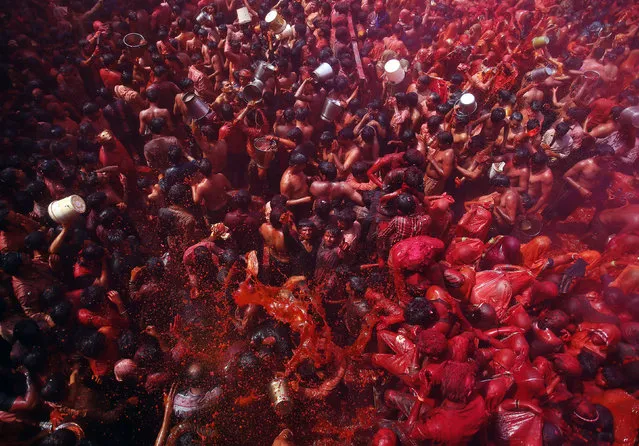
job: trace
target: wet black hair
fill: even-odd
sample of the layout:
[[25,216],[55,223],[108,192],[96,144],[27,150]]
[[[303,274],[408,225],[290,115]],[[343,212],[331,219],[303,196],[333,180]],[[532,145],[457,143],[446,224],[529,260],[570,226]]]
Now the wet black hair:
[[100,286],[95,286],[93,285],[86,288],[82,293],[80,299],[80,303],[82,307],[91,310],[95,310],[101,307],[105,303],[106,299],[106,290]]
[[421,297],[416,297],[407,305],[404,311],[404,318],[406,323],[410,325],[418,325],[424,327],[428,327],[438,320],[438,314],[431,302]]
[[400,194],[395,200],[395,204],[398,211],[399,211],[404,215],[409,215],[413,213],[416,207],[415,201],[412,195],[406,194]]
[[56,325],[57,326],[63,326],[67,324],[71,318],[73,314],[73,305],[68,301],[64,300],[57,303],[53,306],[49,312],[49,314]]
[[39,446],[76,446],[77,440],[75,433],[68,429],[57,429],[46,437],[40,442]]
[[28,347],[41,345],[43,341],[42,333],[39,327],[35,321],[30,319],[25,319],[17,322],[14,327],[13,336],[13,341],[19,341],[23,345]]
[[329,181],[334,181],[337,177],[337,169],[335,165],[335,164],[325,161],[323,161],[319,163],[319,167],[318,168],[320,173],[324,175],[327,179]]
[[449,132],[445,131],[441,131],[437,136],[438,141],[441,147],[442,146],[448,146],[452,144],[453,144],[454,140],[453,135]]
[[118,350],[122,358],[132,358],[135,354],[137,350],[138,346],[138,339],[135,333],[131,330],[124,330],[120,335],[117,340]]
[[510,182],[509,178],[505,175],[501,174],[497,174],[489,180],[489,184],[494,187],[508,187],[510,186]]
[[307,157],[303,154],[298,152],[293,152],[290,157],[289,160],[289,166],[300,166],[306,164],[308,161]]
[[63,375],[59,373],[56,373],[47,378],[45,383],[40,392],[41,395],[44,400],[50,402],[61,402],[64,398],[66,394],[67,383],[68,379]]
[[22,258],[20,254],[16,252],[7,252],[9,253],[0,254],[0,268],[7,274],[11,276],[16,276],[19,274],[23,264]]
[[89,358],[97,358],[104,349],[106,342],[106,337],[101,333],[93,329],[84,329],[79,333],[76,345],[77,350],[83,355]]
[[48,246],[47,240],[45,234],[39,231],[34,231],[36,232],[32,232],[25,237],[24,244],[25,250],[30,253],[37,251],[43,252],[47,250]]
[[154,117],[156,118],[152,118],[148,126],[152,133],[156,134],[160,134],[164,128],[166,123],[165,119],[160,117]]
[[582,349],[577,356],[577,358],[581,366],[582,371],[581,375],[583,379],[594,379],[601,362],[598,356],[591,352],[585,349]]
[[490,118],[492,122],[496,123],[505,119],[506,115],[506,113],[504,109],[500,107],[496,107],[498,108],[493,109],[491,113]]

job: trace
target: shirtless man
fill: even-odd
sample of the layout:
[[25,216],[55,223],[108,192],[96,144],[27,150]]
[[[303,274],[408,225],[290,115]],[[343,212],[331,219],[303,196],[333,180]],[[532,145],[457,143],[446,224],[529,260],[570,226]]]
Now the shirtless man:
[[212,163],[207,159],[203,159],[198,161],[198,167],[200,172],[204,177],[199,183],[192,185],[193,200],[197,204],[202,204],[206,210],[208,223],[212,224],[223,220],[229,199],[228,191],[233,188],[227,178],[222,173],[213,173]]
[[[495,226],[501,234],[507,233],[511,230],[515,223],[518,215],[522,210],[521,198],[518,192],[510,187],[510,180],[506,175],[498,174],[489,180],[490,185],[496,189],[494,193],[476,199],[479,202],[493,201],[494,205],[493,209],[494,223]],[[472,204],[467,202],[465,205]]]
[[301,129],[304,136],[304,141],[310,141],[314,128],[308,121],[309,111],[307,108],[296,108],[294,113],[295,113],[295,126]]
[[177,120],[181,118],[185,125],[191,125],[191,120],[188,115],[188,111],[183,101],[183,98],[185,94],[194,92],[194,84],[192,80],[188,78],[184,78],[179,82],[179,86],[182,92],[175,95],[174,103],[173,108],[173,114]]
[[438,195],[443,192],[447,180],[452,173],[454,168],[455,154],[452,145],[454,141],[453,136],[448,132],[441,132],[437,137],[437,149],[434,154],[428,154],[427,157],[428,164],[426,168],[426,172],[424,178],[424,193],[426,196],[431,195]]
[[618,234],[623,233],[638,233],[639,229],[639,205],[633,204],[635,205],[625,205],[619,208],[609,209],[602,211],[599,215],[598,219],[609,234],[612,233]]
[[[337,154],[333,154],[333,161],[336,165],[340,173],[341,177],[346,177],[350,172],[351,167],[355,162],[360,161],[362,157],[360,149],[358,145],[354,141],[355,136],[352,129],[348,128],[344,128],[338,132],[337,138],[337,142],[339,145],[339,153]],[[338,154],[343,154],[342,157]]]
[[547,165],[548,157],[544,152],[538,152],[533,155],[531,169],[528,184],[528,194],[535,203],[528,211],[529,214],[537,214],[544,210],[549,201],[552,190],[554,179],[552,171]]
[[203,157],[210,161],[214,173],[222,172],[227,167],[227,157],[228,151],[227,142],[223,139],[218,139],[219,132],[215,127],[207,125],[203,125],[195,135],[196,140],[202,152]]
[[504,108],[497,107],[492,110],[490,114],[486,114],[481,117],[470,126],[473,128],[479,124],[483,124],[480,134],[485,138],[487,145],[491,147],[496,144],[503,130],[503,135],[500,141],[507,141],[509,128],[506,118],[506,114]]
[[172,132],[173,126],[169,110],[158,107],[159,93],[158,89],[151,88],[146,90],[146,95],[149,102],[149,107],[139,113],[139,121],[140,125],[139,130],[139,135],[144,135],[150,133],[148,126],[153,118],[160,118],[164,119],[167,125],[167,129]]
[[544,92],[538,88],[538,84],[534,83],[531,83],[517,92],[516,96],[517,102],[521,101],[522,108],[529,108],[533,101],[538,101],[543,102],[544,98]]
[[519,147],[515,152],[510,162],[506,166],[505,173],[510,180],[511,189],[512,188],[521,194],[527,192],[529,185],[530,171],[528,165],[530,157],[530,154],[527,148],[523,147]]
[[307,158],[304,154],[295,152],[291,154],[289,161],[289,166],[282,175],[280,183],[280,193],[288,198],[287,205],[292,206],[310,202],[310,197],[309,193],[308,180],[304,172],[307,165]]
[[[606,193],[606,183],[609,179],[610,164],[614,157],[614,150],[609,145],[603,144],[598,144],[595,149],[595,156],[581,161],[577,163],[565,173],[563,177],[567,184],[567,189],[558,197],[556,201],[546,208],[543,214],[545,219],[558,219],[562,220],[566,218],[576,209],[586,201],[590,200],[593,194]],[[601,200],[592,200],[594,204],[603,204],[606,200],[602,198]]]
[[201,49],[205,67],[212,70],[214,72],[208,77],[215,80],[215,91],[219,91],[221,85],[224,80],[224,65],[217,42],[213,41],[208,41]]
[[346,199],[350,200],[359,206],[365,206],[360,194],[345,182],[341,181],[336,181],[337,175],[337,167],[332,163],[324,161],[319,164],[320,179],[313,182],[310,187],[310,192],[313,197],[327,199],[331,201],[340,201]]
[[376,160],[372,167],[368,170],[367,175],[370,181],[378,186],[379,188],[383,189],[385,185],[393,183],[393,178],[397,175],[403,175],[405,168],[413,166],[423,169],[424,163],[424,157],[422,153],[417,150],[407,150],[406,152],[389,154]]
[[308,107],[314,116],[319,113],[326,97],[326,92],[322,89],[318,92],[311,82],[311,78],[307,78],[300,85],[295,94],[296,103],[295,104],[296,107]]
[[265,271],[266,277],[264,282],[273,285],[280,285],[289,277],[291,269],[290,255],[286,247],[285,238],[282,228],[282,219],[286,222],[291,219],[284,209],[275,208],[271,210],[268,222],[262,224],[259,231],[264,241],[264,254],[268,261],[268,265]]
[[[514,147],[519,139],[519,136],[525,133],[525,129],[522,124],[523,116],[520,112],[516,111],[512,113],[509,119],[509,130],[507,138],[505,145],[510,148]],[[498,145],[500,142],[498,140]]]

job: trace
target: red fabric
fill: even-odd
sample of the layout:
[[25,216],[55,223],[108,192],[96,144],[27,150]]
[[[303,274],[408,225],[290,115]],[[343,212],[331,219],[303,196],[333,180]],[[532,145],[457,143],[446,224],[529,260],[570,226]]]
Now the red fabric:
[[504,273],[497,271],[490,270],[477,273],[476,278],[476,284],[471,293],[470,302],[477,305],[484,303],[490,304],[494,309],[497,315],[500,320],[505,316],[508,306],[513,295],[513,289]]
[[107,151],[103,146],[100,150],[99,155],[99,161],[103,167],[114,166],[118,166],[123,173],[135,173],[135,164],[126,150],[118,140],[114,149]]
[[450,263],[453,267],[465,265],[474,265],[481,257],[481,256],[484,251],[484,244],[481,240],[474,238],[458,237],[453,240],[449,246],[445,256],[446,261]]
[[512,446],[542,446],[542,431],[543,421],[541,416],[529,411],[504,411],[497,414],[496,422],[496,437],[498,444],[502,444]]
[[611,109],[616,105],[616,102],[610,99],[606,98],[599,98],[591,103],[589,107],[590,107],[591,111],[588,117],[588,124],[589,130],[600,124],[606,122],[610,114]]
[[444,244],[441,240],[427,236],[418,236],[403,240],[395,245],[390,251],[388,264],[391,268],[403,270],[420,270],[432,263],[437,255],[441,253],[444,249]]
[[490,227],[492,223],[492,213],[483,206],[477,205],[473,205],[469,211],[462,216],[457,227],[455,236],[460,237],[466,237],[477,238],[484,241],[487,238]]
[[488,415],[484,401],[481,396],[477,396],[465,406],[461,408],[445,407],[439,407],[430,411],[427,416],[427,420],[421,423],[416,423],[414,430],[411,432],[410,437],[416,440],[425,440],[429,439],[435,442],[450,445],[457,445],[466,444],[474,434],[478,432],[488,419]]

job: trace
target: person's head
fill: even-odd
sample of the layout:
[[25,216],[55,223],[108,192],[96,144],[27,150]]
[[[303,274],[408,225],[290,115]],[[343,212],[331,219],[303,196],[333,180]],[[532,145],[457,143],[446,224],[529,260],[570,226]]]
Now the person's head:
[[145,92],[146,97],[150,103],[155,104],[160,98],[160,92],[158,88],[152,87],[148,89]]
[[566,313],[560,310],[555,309],[543,313],[540,317],[538,322],[539,328],[544,329],[549,329],[558,334],[570,321],[570,319]]
[[494,108],[491,112],[490,118],[493,123],[497,123],[502,122],[505,118],[506,117],[506,113],[504,109],[500,107],[496,107],[498,108]]
[[436,358],[444,355],[448,348],[448,342],[445,335],[438,330],[430,328],[428,329],[419,331],[416,341],[417,349],[422,353],[427,356]]
[[425,159],[423,154],[419,151],[415,149],[410,149],[404,152],[403,159],[407,166],[414,166],[422,170],[425,164]]
[[466,362],[446,361],[442,366],[442,377],[441,388],[443,396],[450,401],[463,403],[466,402],[473,392],[475,387],[475,366]]
[[25,270],[25,266],[27,258],[19,253],[17,252],[9,252],[0,255],[0,268],[6,275],[17,277]]
[[558,123],[555,130],[556,132],[556,136],[557,138],[561,138],[565,136],[570,130],[570,126],[571,125],[566,122],[562,122]]
[[598,369],[601,364],[601,359],[594,353],[586,349],[582,349],[577,356],[577,358],[581,366],[582,374],[582,379],[594,379],[596,375]]
[[327,181],[335,181],[337,177],[337,169],[334,163],[323,161],[319,163],[318,169],[320,173],[321,178]]
[[192,387],[196,388],[200,386],[204,383],[206,376],[206,371],[202,363],[197,362],[193,362],[186,368],[185,374],[186,382]]
[[530,153],[528,149],[528,148],[521,146],[517,148],[516,148],[513,159],[514,164],[517,166],[526,166],[528,163],[530,159]]
[[326,199],[322,198],[315,200],[313,207],[313,211],[316,216],[325,221],[329,218],[332,207],[330,201]]
[[489,184],[498,192],[501,193],[505,191],[510,185],[510,180],[506,175],[502,174],[498,174],[489,180]]
[[76,446],[78,439],[75,433],[68,429],[57,429],[53,432],[44,438],[39,444],[41,446]]
[[244,212],[248,211],[249,207],[251,203],[251,197],[249,192],[245,189],[240,189],[236,194],[231,197],[231,207],[239,210]]
[[289,159],[289,166],[298,173],[304,170],[307,164],[308,160],[306,156],[302,153],[298,152],[293,152]]
[[331,248],[336,247],[341,241],[342,235],[340,229],[336,226],[331,225],[327,227],[324,233],[323,238],[323,242],[326,247]]
[[48,402],[54,402],[52,403],[60,402],[63,400],[66,394],[67,384],[67,380],[64,375],[57,373],[47,378],[46,382],[42,388],[40,393],[43,399]]
[[156,338],[149,337],[139,345],[132,358],[139,367],[150,367],[155,365],[162,355],[162,351]]
[[519,127],[522,123],[523,119],[523,115],[519,112],[515,110],[510,117],[509,122],[511,128],[515,128]]
[[307,219],[301,219],[297,225],[298,233],[300,240],[304,241],[308,241],[312,239],[314,235],[315,229],[315,224],[311,220]]
[[13,335],[13,339],[15,342],[19,342],[24,346],[29,347],[42,345],[43,340],[42,333],[39,327],[35,321],[31,319],[25,319],[17,322],[14,328]]
[[437,135],[437,139],[439,144],[440,149],[445,149],[450,148],[454,141],[453,135],[450,132],[446,131],[442,131]]
[[76,346],[78,351],[84,356],[93,359],[97,359],[104,349],[106,344],[106,339],[105,335],[94,329],[86,329],[84,333],[80,333]]
[[164,118],[160,117],[155,117],[150,121],[149,126],[150,131],[154,134],[158,135],[162,133],[165,127],[166,122]]
[[49,312],[50,317],[57,326],[66,326],[72,317],[73,308],[72,304],[68,301],[64,300],[53,305]]
[[350,229],[353,225],[356,219],[356,215],[354,211],[350,208],[344,208],[336,211],[335,214],[336,224],[340,230],[346,230]]
[[526,124],[526,130],[529,131],[531,131],[540,128],[540,123],[538,119],[529,119]]
[[408,194],[400,194],[395,200],[395,204],[399,215],[406,216],[413,214],[416,208],[416,204],[415,200],[412,195]]
[[533,171],[537,172],[543,170],[547,166],[549,158],[547,154],[543,152],[536,152],[532,157],[532,161],[531,166],[533,170]]
[[626,379],[621,366],[614,364],[607,364],[602,367],[598,371],[595,379],[595,383],[600,387],[605,389],[609,389],[620,388],[624,386]]
[[615,152],[613,148],[609,144],[605,143],[596,143],[594,150],[594,156],[598,164],[607,164],[611,162],[614,158]]
[[188,185],[184,184],[174,184],[169,190],[167,197],[169,203],[185,207],[194,207],[193,198],[191,189]]
[[416,297],[408,304],[404,310],[404,318],[406,323],[410,325],[417,325],[423,327],[428,327],[438,320],[438,314],[432,303],[424,298],[420,297]]
[[98,310],[103,306],[106,301],[106,292],[104,288],[100,286],[91,285],[83,291],[80,299],[80,303],[82,307],[93,311]]

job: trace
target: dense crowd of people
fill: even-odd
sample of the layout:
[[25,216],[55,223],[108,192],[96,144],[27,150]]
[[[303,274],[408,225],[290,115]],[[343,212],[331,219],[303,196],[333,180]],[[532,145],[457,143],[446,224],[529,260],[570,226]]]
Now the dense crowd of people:
[[435,444],[528,445],[632,445],[638,443],[639,400],[639,4],[629,0],[380,0],[374,1],[256,0],[29,0],[3,3],[0,12],[0,139],[0,443],[6,445],[401,445]]

